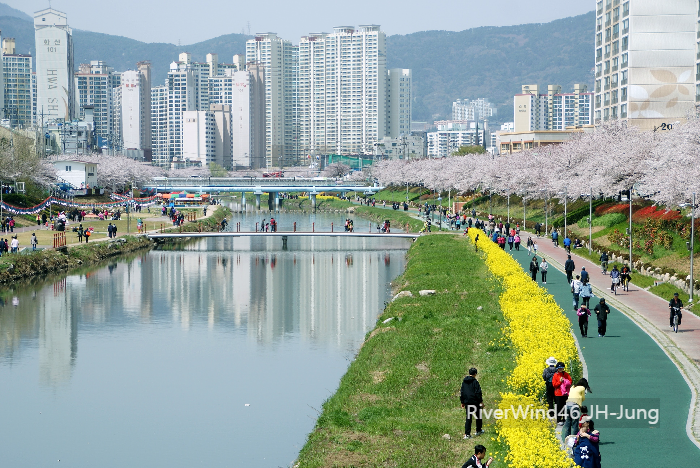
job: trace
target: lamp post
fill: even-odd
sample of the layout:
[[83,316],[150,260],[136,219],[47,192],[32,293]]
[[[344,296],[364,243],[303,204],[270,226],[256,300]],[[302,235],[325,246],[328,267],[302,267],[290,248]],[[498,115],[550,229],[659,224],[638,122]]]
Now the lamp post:
[[523,229],[526,229],[526,200],[524,195],[523,198]]
[[694,212],[696,205],[696,194],[697,193],[693,192],[691,212],[691,228],[690,251],[690,279],[689,298],[689,302],[693,302],[694,285],[693,278],[693,268],[694,246]]
[[629,267],[631,272],[633,268],[633,259],[632,254],[633,256],[632,250],[633,246],[632,235],[633,237],[632,230],[632,199],[633,185],[629,192],[629,229],[628,227],[629,233]]
[[510,193],[508,193],[507,198],[507,222],[509,225],[510,221],[510,207],[509,205]]
[[593,187],[589,186],[589,216],[588,220],[589,228],[589,256],[592,255],[592,188]]

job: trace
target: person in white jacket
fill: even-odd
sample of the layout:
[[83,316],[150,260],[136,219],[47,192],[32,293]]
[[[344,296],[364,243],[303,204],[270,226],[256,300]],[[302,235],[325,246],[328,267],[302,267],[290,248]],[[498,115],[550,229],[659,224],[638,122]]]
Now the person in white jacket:
[[547,274],[548,264],[545,258],[543,256],[541,264],[540,265],[540,270],[542,282],[544,284],[546,284],[546,280]]

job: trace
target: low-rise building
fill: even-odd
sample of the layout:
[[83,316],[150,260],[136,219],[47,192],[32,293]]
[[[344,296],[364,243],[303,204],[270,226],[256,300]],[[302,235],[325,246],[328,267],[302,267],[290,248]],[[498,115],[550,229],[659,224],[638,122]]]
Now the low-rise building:
[[438,121],[434,123],[438,129],[437,131],[428,133],[428,156],[432,158],[445,157],[451,156],[462,146],[487,146],[490,142],[489,130],[484,128],[483,124],[473,121]]
[[409,135],[394,138],[390,137],[385,137],[375,145],[376,151],[374,156],[390,159],[414,159],[426,157],[426,146],[424,137],[417,135]]
[[75,189],[83,189],[95,187],[97,184],[97,163],[77,160],[65,160],[59,159],[52,162],[59,180],[70,185]]

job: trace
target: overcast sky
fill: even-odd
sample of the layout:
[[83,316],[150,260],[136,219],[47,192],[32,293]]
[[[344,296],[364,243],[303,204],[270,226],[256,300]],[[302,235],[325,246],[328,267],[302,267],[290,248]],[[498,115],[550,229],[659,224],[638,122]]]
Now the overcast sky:
[[[495,26],[542,22],[582,14],[594,9],[596,0],[487,0],[483,1],[465,0],[452,2],[423,0],[360,0],[348,1],[308,0],[304,1],[272,0],[251,2],[216,0],[132,0],[104,1],[52,0],[52,7],[67,13],[69,24],[73,28],[124,36],[147,42],[166,42],[187,45],[225,34],[247,32],[250,24],[250,32],[275,32],[297,44],[300,36],[312,32],[328,32],[339,25],[379,24],[388,35],[409,33],[427,30],[448,30],[457,31],[480,26]],[[48,0],[3,0],[7,4],[32,16],[34,12],[48,7]]]

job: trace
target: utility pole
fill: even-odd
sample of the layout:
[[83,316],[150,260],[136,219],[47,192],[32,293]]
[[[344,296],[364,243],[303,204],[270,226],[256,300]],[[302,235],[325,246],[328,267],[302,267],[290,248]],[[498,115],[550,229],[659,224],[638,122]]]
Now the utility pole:
[[693,270],[694,244],[694,221],[695,219],[694,212],[696,205],[696,194],[694,191],[693,193],[691,211],[691,229],[690,252],[690,278],[689,299],[689,303],[693,302],[694,287]]

